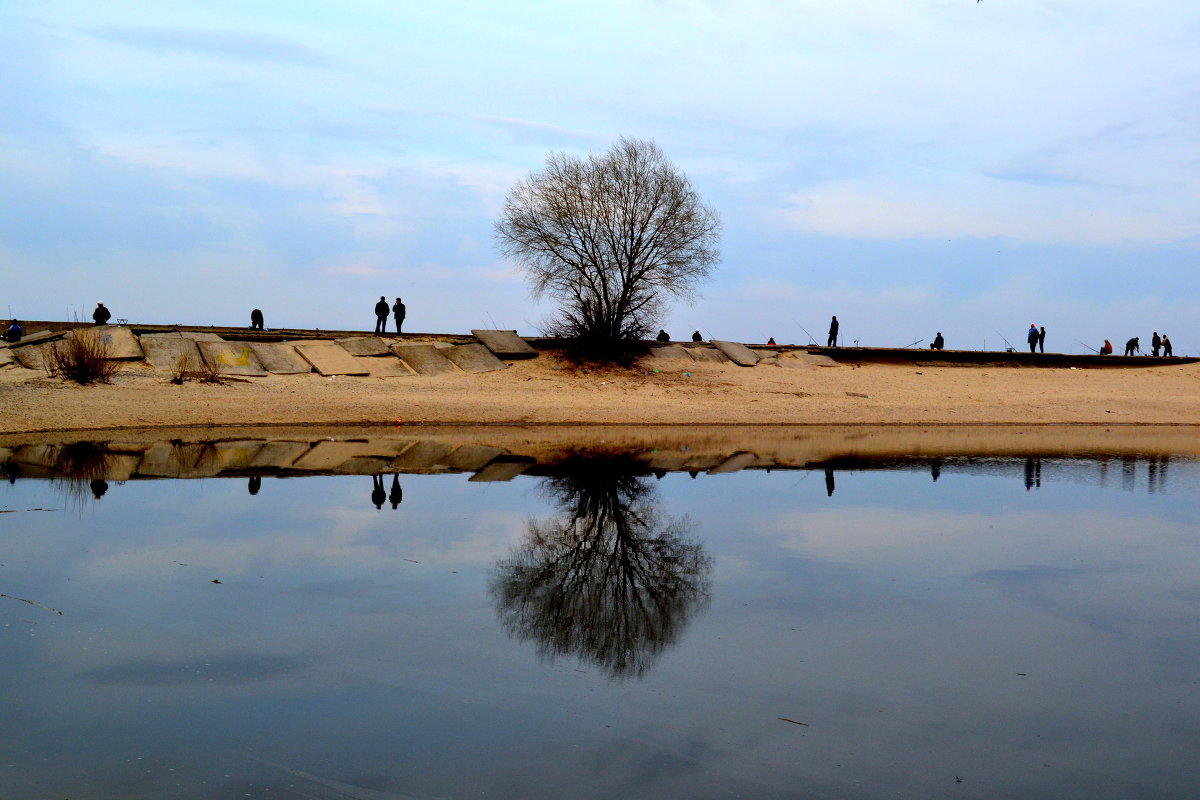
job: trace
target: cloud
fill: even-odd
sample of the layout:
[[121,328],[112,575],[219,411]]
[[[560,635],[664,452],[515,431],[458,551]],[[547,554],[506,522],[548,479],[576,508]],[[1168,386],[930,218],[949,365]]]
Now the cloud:
[[309,67],[328,68],[337,64],[336,60],[321,52],[279,36],[254,31],[230,29],[220,30],[201,30],[185,28],[110,25],[92,28],[90,32],[99,39],[156,52],[181,52],[216,58],[258,62],[267,61],[286,63]]

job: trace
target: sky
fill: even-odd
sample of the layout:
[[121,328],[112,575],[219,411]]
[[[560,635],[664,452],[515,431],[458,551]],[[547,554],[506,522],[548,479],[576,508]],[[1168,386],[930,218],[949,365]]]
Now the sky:
[[458,333],[493,326],[536,335],[555,306],[532,297],[518,266],[501,259],[491,233],[508,190],[558,152],[580,155],[607,150],[621,135],[654,140],[722,218],[721,261],[693,304],[676,303],[663,323],[671,336],[806,343],[838,315],[844,344],[900,346],[943,332],[948,348],[1000,349],[1005,338],[1020,348],[1029,323],[1047,327],[1046,350],[1069,352],[1166,331],[1179,354],[1200,352],[1200,289],[1194,279],[1200,237],[1200,4],[1178,0],[739,0],[616,0],[572,2],[282,2],[0,1],[0,313],[27,319],[88,319],[97,300],[131,322],[248,325],[250,308],[263,308],[267,326],[370,330],[378,296],[405,298],[409,331]]

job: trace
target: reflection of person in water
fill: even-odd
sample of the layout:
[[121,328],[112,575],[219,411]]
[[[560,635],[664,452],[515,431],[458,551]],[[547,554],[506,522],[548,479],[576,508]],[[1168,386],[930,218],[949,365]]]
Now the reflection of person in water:
[[109,487],[107,482],[102,479],[95,479],[90,482],[90,487],[93,495],[96,500],[100,500],[105,493],[107,492]]
[[389,494],[389,500],[393,510],[397,509],[403,498],[403,492],[399,482],[398,474],[394,474]]
[[930,469],[932,481],[936,482],[940,476],[941,459],[935,458],[930,461]]
[[1028,492],[1033,487],[1040,488],[1041,478],[1041,468],[1040,459],[1027,458],[1025,464],[1025,487]]
[[261,476],[250,476],[248,480],[248,491],[250,495],[257,495],[261,487]]
[[613,678],[640,677],[681,633],[690,615],[707,602],[711,561],[699,542],[685,538],[692,524],[685,518],[663,518],[657,509],[654,484],[637,474],[646,468],[625,456],[577,457],[560,466],[560,472],[545,479],[542,489],[562,510],[558,517],[530,521],[525,543],[497,565],[490,589],[502,621],[510,635],[535,642],[543,658],[571,655],[597,664]]
[[21,471],[19,466],[17,463],[10,461],[5,461],[4,468],[5,475],[10,484],[15,484],[16,480],[21,476]]
[[835,479],[833,471],[829,469],[825,469],[825,483],[827,492],[827,496],[832,496],[835,490]]
[[378,510],[382,510],[383,504],[387,498],[382,475],[373,475],[373,490],[371,494],[371,500]]

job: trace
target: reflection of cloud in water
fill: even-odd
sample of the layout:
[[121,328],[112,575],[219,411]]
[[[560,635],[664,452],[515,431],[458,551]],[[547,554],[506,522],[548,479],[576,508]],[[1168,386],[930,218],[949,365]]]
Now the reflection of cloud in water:
[[187,663],[146,660],[129,662],[87,671],[82,675],[87,679],[102,685],[156,686],[171,687],[208,684],[225,685],[251,684],[301,671],[305,665],[296,659],[277,656],[253,654],[239,654],[220,658],[192,661]]
[[559,517],[529,522],[526,542],[498,564],[491,588],[501,619],[511,635],[536,642],[542,656],[573,655],[604,668],[612,678],[640,677],[680,634],[692,612],[707,603],[711,562],[700,543],[685,538],[692,524],[681,518],[660,518],[654,488],[636,473],[640,466],[625,456],[581,456],[564,464],[559,474],[545,479],[542,490],[557,502],[563,513]]

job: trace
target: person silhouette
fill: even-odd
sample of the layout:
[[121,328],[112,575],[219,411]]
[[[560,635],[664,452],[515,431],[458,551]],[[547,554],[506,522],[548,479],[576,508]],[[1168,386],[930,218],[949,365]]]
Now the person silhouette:
[[382,475],[373,475],[373,490],[371,494],[371,502],[376,506],[377,510],[381,510],[384,502],[388,497],[384,488]]
[[827,347],[837,347],[837,342],[838,334],[840,326],[836,316],[832,316],[828,334]]
[[698,343],[703,342],[703,337],[698,329],[692,333],[691,338],[693,342]]
[[108,491],[109,485],[104,479],[95,479],[90,482],[90,487],[95,499],[96,500],[100,500],[104,494]]
[[263,313],[260,309],[256,308],[251,311],[251,328],[254,330],[264,330],[264,320]]
[[1166,333],[1163,333],[1161,339],[1162,352],[1163,357],[1173,357],[1173,350],[1172,345]]
[[825,469],[825,483],[827,491],[827,496],[832,496],[835,490],[835,479],[833,470]]
[[261,487],[261,476],[250,476],[248,479],[248,493],[251,495],[257,495]]
[[401,332],[402,326],[406,317],[406,307],[400,297],[396,297],[395,302],[392,307],[392,310],[396,328],[396,332],[399,336]]
[[665,343],[670,341],[670,337],[668,333],[661,328],[656,337],[656,341],[660,343]]
[[376,322],[374,333],[382,333],[386,331],[386,324],[390,309],[384,296],[381,296],[375,307]]
[[403,498],[403,492],[398,479],[398,474],[394,474],[392,483],[389,495],[389,499],[393,510],[397,509]]

